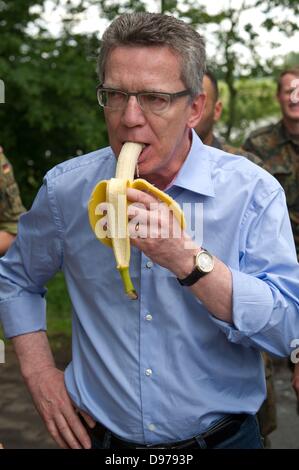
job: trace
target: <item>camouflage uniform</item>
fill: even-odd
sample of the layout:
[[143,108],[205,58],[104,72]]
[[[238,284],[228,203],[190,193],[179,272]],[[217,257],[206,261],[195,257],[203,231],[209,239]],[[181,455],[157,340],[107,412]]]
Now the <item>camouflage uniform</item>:
[[25,208],[22,204],[17,184],[14,178],[12,167],[11,165],[4,155],[2,147],[0,145],[0,230],[15,234],[17,233],[17,224],[20,214],[24,212]]
[[[272,367],[272,361],[269,355],[263,352],[262,355],[264,361],[267,392],[267,396],[265,400],[257,414],[261,433],[265,440],[265,446],[269,448],[270,443],[267,437],[269,434],[277,428],[276,403]],[[270,171],[268,164],[254,154],[246,151],[242,148],[233,147],[226,144],[222,144],[214,135],[213,137],[212,146],[220,149],[231,154],[240,155],[245,157],[254,163],[264,168],[265,170]]]
[[243,148],[255,153],[263,159],[270,169],[269,171],[278,179],[285,191],[297,252],[299,259],[299,135],[297,141],[289,134],[282,121],[279,121],[278,123],[263,127],[253,132],[245,142]]
[[211,146],[225,151],[225,152],[236,155],[240,155],[246,157],[247,159],[269,171],[269,168],[267,164],[260,158],[256,155],[250,152],[245,151],[243,148],[234,147],[230,145],[220,142],[221,141],[214,136],[213,135],[213,140]]

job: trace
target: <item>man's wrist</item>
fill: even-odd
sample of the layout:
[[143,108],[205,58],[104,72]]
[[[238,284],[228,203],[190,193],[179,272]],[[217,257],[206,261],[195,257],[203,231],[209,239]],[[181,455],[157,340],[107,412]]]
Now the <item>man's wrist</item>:
[[194,247],[196,248],[188,249],[186,251],[186,255],[181,258],[179,267],[178,268],[175,273],[175,274],[179,279],[183,279],[189,275],[193,270],[195,266],[195,258],[197,254],[201,249],[200,247]]

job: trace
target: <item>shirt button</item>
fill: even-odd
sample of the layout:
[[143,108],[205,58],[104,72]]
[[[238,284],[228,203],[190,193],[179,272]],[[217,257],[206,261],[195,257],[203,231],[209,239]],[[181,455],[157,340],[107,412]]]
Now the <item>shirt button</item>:
[[150,269],[153,267],[153,262],[151,261],[147,261],[146,266],[149,270]]
[[146,321],[152,321],[152,317],[153,318],[151,314],[147,314],[145,317]]
[[155,431],[156,430],[156,426],[152,423],[148,425],[148,429],[151,431]]
[[151,376],[152,374],[152,369],[148,368],[148,370],[147,368],[145,372],[146,376]]

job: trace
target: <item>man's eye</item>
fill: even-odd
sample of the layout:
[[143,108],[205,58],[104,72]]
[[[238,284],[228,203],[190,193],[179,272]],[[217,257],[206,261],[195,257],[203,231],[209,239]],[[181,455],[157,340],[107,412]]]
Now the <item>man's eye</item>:
[[108,98],[111,99],[119,99],[123,98],[124,95],[121,93],[113,91],[110,91],[106,94],[108,94]]
[[151,109],[159,110],[165,108],[165,106],[167,106],[168,101],[166,96],[161,95],[157,94],[146,94],[148,95],[143,95],[142,99],[145,106],[150,108]]
[[146,97],[149,102],[156,103],[163,103],[167,102],[167,98],[162,95],[148,94],[150,95],[146,95]]

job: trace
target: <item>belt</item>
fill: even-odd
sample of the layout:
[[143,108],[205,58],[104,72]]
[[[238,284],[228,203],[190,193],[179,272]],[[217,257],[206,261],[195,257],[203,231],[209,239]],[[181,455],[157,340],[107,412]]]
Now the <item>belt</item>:
[[98,440],[103,441],[104,437],[107,432],[111,433],[110,448],[121,449],[149,449],[153,448],[166,449],[176,449],[199,448],[199,439],[205,448],[213,448],[234,435],[240,428],[242,424],[248,416],[248,414],[233,414],[225,417],[216,423],[206,432],[186,440],[174,442],[147,445],[145,444],[139,444],[121,439],[112,433],[105,427],[98,422],[94,428],[89,428],[86,423],[82,420],[90,435]]

